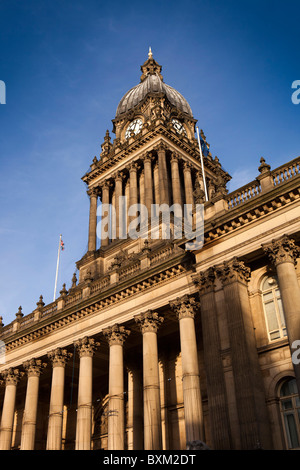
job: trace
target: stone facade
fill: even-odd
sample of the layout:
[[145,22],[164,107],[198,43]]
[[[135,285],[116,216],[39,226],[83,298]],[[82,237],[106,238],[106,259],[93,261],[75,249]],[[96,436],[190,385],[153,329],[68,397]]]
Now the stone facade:
[[[5,363],[0,365],[1,449],[96,450],[100,449],[119,450],[172,450],[194,448],[196,440],[211,449],[283,449],[300,447],[299,419],[295,411],[295,425],[292,429],[283,400],[283,384],[297,384],[290,403],[300,391],[300,373],[297,361],[291,361],[295,343],[300,339],[300,270],[298,266],[300,234],[300,158],[293,160],[274,170],[262,158],[255,181],[231,193],[226,190],[230,175],[224,171],[217,157],[212,157],[205,135],[201,131],[201,142],[205,171],[205,180],[195,131],[196,121],[186,100],[175,90],[163,83],[162,69],[150,53],[142,68],[141,82],[123,97],[113,123],[114,141],[106,132],[99,160],[95,157],[88,172],[83,177],[90,200],[88,251],[77,263],[78,274],[74,275],[69,289],[64,284],[58,299],[46,306],[41,295],[34,312],[23,316],[21,306],[13,323],[5,325],[0,321],[0,338],[5,344]],[[190,204],[194,213],[196,204],[204,204],[204,245],[186,250],[187,237],[166,239],[162,236],[164,224],[158,216],[158,238],[125,236],[120,218],[113,221],[107,212],[100,230],[97,224],[97,203],[111,204],[129,223],[135,215],[120,206],[124,196],[129,207],[141,202],[150,212],[153,204]],[[176,229],[175,218],[170,220],[171,230]],[[105,228],[110,228],[110,237],[105,238]]]

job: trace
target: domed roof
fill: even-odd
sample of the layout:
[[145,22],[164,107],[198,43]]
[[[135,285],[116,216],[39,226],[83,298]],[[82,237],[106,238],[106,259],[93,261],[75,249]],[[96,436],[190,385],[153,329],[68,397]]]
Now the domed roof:
[[186,99],[176,90],[170,86],[164,83],[161,74],[161,67],[152,57],[152,53],[150,48],[148,60],[141,67],[143,74],[141,77],[141,82],[137,85],[129,90],[123,97],[119,103],[116,113],[116,118],[132,109],[136,106],[150,93],[163,93],[172,105],[184,113],[188,114],[189,116],[193,117],[192,111]]

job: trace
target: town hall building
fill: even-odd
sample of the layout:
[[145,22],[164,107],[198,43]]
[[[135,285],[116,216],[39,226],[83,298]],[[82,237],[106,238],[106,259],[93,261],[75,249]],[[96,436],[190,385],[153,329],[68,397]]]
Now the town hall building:
[[[0,450],[183,450],[191,448],[228,449],[300,449],[300,351],[300,234],[300,156],[273,169],[266,158],[257,159],[257,178],[229,194],[227,186],[231,178],[217,157],[213,157],[204,132],[198,132],[197,123],[189,104],[179,92],[164,82],[161,65],[154,59],[151,51],[141,68],[140,82],[121,98],[112,123],[112,133],[106,132],[99,157],[94,158],[82,179],[90,199],[88,250],[76,264],[77,270],[70,282],[63,285],[56,300],[46,306],[41,295],[34,312],[24,315],[20,307],[14,321],[6,325],[0,319],[0,340],[5,344],[5,360],[0,365]],[[160,208],[176,207],[167,223]],[[189,229],[175,236],[188,218]]]

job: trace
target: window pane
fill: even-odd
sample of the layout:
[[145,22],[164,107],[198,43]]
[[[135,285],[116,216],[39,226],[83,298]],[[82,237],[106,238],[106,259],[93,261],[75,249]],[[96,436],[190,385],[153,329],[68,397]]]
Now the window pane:
[[263,298],[264,302],[265,302],[273,300],[273,296],[272,292],[268,292],[268,293],[263,294]]
[[286,325],[284,315],[283,309],[282,302],[281,298],[277,298],[277,303],[280,316],[280,319],[282,327],[285,327]]
[[270,332],[274,330],[278,330],[280,328],[279,327],[276,314],[275,306],[274,302],[268,302],[270,303],[265,304],[265,311],[267,320],[268,328]]
[[298,394],[297,390],[296,379],[291,379],[283,383],[280,391],[280,395],[281,397],[293,395],[291,394]]
[[288,441],[288,447],[291,448],[295,448],[299,447],[299,444],[297,432],[294,416],[292,413],[285,413],[284,417],[285,421],[286,430]]
[[282,400],[282,409],[285,410],[291,409],[293,408],[292,401],[291,399],[286,399],[288,400]]

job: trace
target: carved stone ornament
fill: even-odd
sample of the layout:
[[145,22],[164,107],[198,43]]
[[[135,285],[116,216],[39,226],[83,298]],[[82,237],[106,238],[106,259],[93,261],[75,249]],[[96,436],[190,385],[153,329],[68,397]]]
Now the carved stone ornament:
[[224,285],[228,284],[235,281],[240,281],[244,283],[248,282],[250,278],[251,272],[250,268],[245,266],[244,262],[240,261],[235,257],[231,261],[226,261],[221,265],[215,267],[215,271],[216,275],[220,278]]
[[28,360],[23,363],[23,367],[27,373],[28,377],[32,376],[39,377],[42,372],[42,371],[47,365],[47,363],[43,363],[41,360],[32,358],[33,359]]
[[193,276],[193,281],[197,286],[201,294],[204,294],[205,292],[213,290],[215,286],[215,282],[216,276],[215,269],[214,267],[210,267],[205,271]]
[[268,244],[262,245],[265,252],[268,256],[270,260],[274,265],[276,267],[278,264],[287,262],[292,263],[296,266],[297,259],[300,255],[300,250],[298,246],[296,246],[294,240],[290,239],[286,234],[278,240],[272,240],[272,242]]
[[103,334],[106,338],[110,346],[115,345],[123,345],[126,339],[129,335],[130,331],[125,328],[124,326],[114,325],[110,327],[104,330],[103,329]]
[[2,372],[2,377],[4,380],[6,385],[12,385],[16,386],[20,380],[24,375],[24,372],[23,372],[18,369],[17,369],[10,368]]
[[183,295],[185,296],[178,298],[175,300],[170,302],[169,304],[171,308],[175,313],[179,321],[180,320],[184,318],[195,318],[196,302],[194,298],[187,295]]
[[56,348],[55,350],[49,352],[48,354],[48,358],[51,362],[53,367],[65,367],[66,364],[71,357],[72,357],[72,353],[70,353],[65,349],[60,348]]
[[157,333],[159,327],[164,320],[164,318],[160,316],[157,312],[153,312],[149,310],[147,311],[134,317],[137,324],[138,323],[139,324],[142,332],[142,334],[149,332],[152,332]]
[[93,338],[85,337],[83,338],[78,340],[74,343],[76,348],[77,348],[79,355],[79,357],[83,357],[86,356],[91,357],[94,355],[95,351],[100,344],[100,343],[95,341]]

